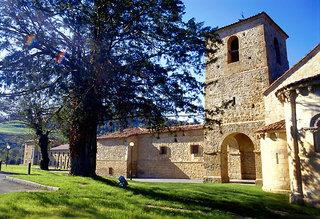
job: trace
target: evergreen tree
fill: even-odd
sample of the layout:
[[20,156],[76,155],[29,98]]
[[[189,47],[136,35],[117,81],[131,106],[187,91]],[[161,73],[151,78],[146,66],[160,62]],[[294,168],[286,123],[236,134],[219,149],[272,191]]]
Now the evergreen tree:
[[[144,118],[151,127],[158,127],[164,120],[165,114],[177,114],[181,112],[194,113],[199,112],[199,95],[202,91],[202,84],[196,80],[195,75],[200,74],[203,68],[202,58],[205,52],[213,54],[214,50],[206,51],[205,37],[210,38],[211,44],[217,41],[212,29],[201,24],[193,19],[183,22],[184,6],[181,0],[38,0],[31,1],[22,0],[0,0],[0,48],[5,56],[0,63],[0,81],[6,86],[4,91],[16,96],[48,89],[68,102],[70,110],[69,138],[71,157],[71,175],[94,176],[96,164],[96,144],[97,126],[100,121],[118,120],[125,127],[130,118]],[[42,83],[34,84],[34,87],[24,87],[26,81],[32,81],[34,72],[43,79]]]

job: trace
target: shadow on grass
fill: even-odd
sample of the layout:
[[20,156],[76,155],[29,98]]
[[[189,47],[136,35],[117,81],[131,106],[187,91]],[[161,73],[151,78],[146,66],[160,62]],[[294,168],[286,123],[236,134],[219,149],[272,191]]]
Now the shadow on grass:
[[92,177],[92,179],[97,180],[95,181],[99,181],[106,184],[110,186],[118,187],[119,189],[119,186],[117,182],[112,180],[110,180],[108,179],[97,175],[97,176]]
[[134,194],[138,194],[146,196],[153,199],[159,199],[168,201],[173,202],[177,202],[186,206],[190,206],[190,208],[200,207],[203,208],[203,207],[228,212],[242,216],[262,216],[260,215],[274,217],[281,216],[277,214],[268,210],[260,203],[253,203],[247,202],[243,203],[223,200],[217,200],[211,199],[207,197],[197,197],[194,200],[192,197],[175,195],[176,194],[168,194],[148,189],[129,187],[128,191],[129,190],[133,192]]
[[[293,207],[282,198],[284,197],[275,198],[276,194],[269,196],[264,193],[258,194],[251,193],[250,191],[246,192],[239,190],[240,191],[229,189],[218,190],[214,193],[207,193],[202,195],[198,195],[194,193],[179,194],[179,192],[174,188],[169,194],[170,186],[167,191],[159,187],[146,187],[134,186],[128,185],[130,186],[126,189],[136,195],[142,195],[148,198],[155,200],[169,201],[169,202],[181,204],[191,210],[196,210],[208,208],[214,210],[231,213],[239,216],[248,217],[266,217],[270,218],[289,217],[299,217],[302,213],[306,216],[309,215],[306,211],[301,211],[301,208],[297,208]],[[104,183],[111,186],[119,187],[116,181],[114,181],[98,176],[93,178],[93,179]]]
[[[11,175],[29,175],[26,173],[18,173],[14,172],[0,171],[0,174]],[[40,174],[32,174],[32,173],[30,175],[37,176]]]
[[60,169],[50,169],[47,171],[52,172],[64,172],[68,173],[69,171],[70,170]]
[[54,198],[54,195],[39,193],[33,193],[28,195],[38,202],[39,206],[46,206],[50,208],[51,206],[59,207],[61,208],[54,211],[49,211],[45,208],[27,208],[24,206],[19,206],[19,203],[10,203],[4,208],[0,206],[0,218],[9,218],[9,214],[13,218],[25,218],[27,214],[27,216],[31,216],[37,218],[57,217],[60,218],[71,217],[76,218],[80,217],[89,218],[95,217],[96,218],[106,218],[106,215],[104,213],[100,213],[98,208],[91,206],[87,203],[76,203],[68,200],[67,197],[59,197],[58,200]]

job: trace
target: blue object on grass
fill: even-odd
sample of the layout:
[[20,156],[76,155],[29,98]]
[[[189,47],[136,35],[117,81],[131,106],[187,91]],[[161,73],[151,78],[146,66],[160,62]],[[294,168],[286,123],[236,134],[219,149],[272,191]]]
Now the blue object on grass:
[[119,186],[122,188],[126,189],[128,185],[128,183],[124,176],[121,176],[118,178],[119,182]]

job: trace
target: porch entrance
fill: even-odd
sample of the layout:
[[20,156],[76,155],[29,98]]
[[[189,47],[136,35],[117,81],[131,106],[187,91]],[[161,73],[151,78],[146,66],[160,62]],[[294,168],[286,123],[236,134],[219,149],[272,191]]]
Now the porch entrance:
[[250,138],[246,135],[242,133],[234,133],[227,136],[224,140],[221,146],[221,176],[223,182],[227,182],[235,180],[256,180],[255,164],[254,145]]

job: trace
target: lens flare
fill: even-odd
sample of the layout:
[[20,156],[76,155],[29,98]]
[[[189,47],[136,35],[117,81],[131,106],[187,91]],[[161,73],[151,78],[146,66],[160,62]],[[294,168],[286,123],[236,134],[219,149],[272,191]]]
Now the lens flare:
[[60,64],[61,63],[62,63],[65,58],[66,53],[63,51],[61,51],[56,55],[55,60],[56,62]]
[[37,42],[34,35],[30,34],[26,37],[26,46],[28,46],[30,48],[35,47],[37,44]]

